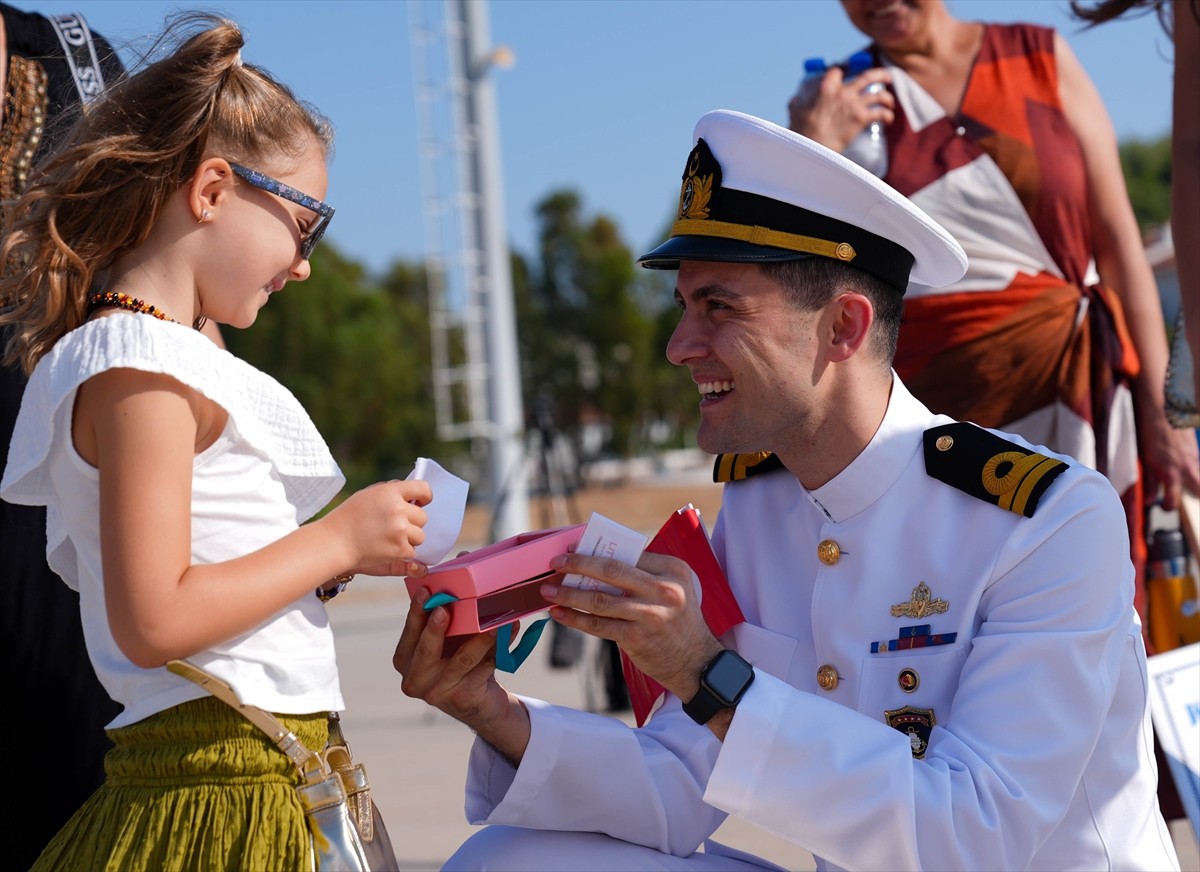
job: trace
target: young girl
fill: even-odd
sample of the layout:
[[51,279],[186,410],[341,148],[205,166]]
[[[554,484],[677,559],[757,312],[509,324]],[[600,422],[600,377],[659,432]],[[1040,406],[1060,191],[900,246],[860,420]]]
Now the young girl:
[[330,127],[264,71],[241,61],[242,34],[232,22],[193,14],[172,25],[176,51],[116,86],[92,105],[5,220],[0,298],[16,302],[0,316],[15,328],[5,356],[31,373],[0,489],[5,500],[48,507],[47,554],[54,569],[78,592],[91,661],[109,694],[124,707],[107,731],[115,746],[106,759],[106,781],[48,845],[34,868],[179,869],[311,869],[312,855],[291,761],[240,715],[163,665],[183,657],[231,684],[242,701],[276,713],[309,749],[326,743],[328,712],[344,707],[324,601],[354,573],[403,575],[423,534],[430,488],[420,481],[382,483],[355,493],[321,519],[302,525],[342,488],[343,478],[307,414],[283,386],[229,354],[194,329],[204,319],[247,328],[271,295],[310,275],[309,257],[334,211],[323,203]]

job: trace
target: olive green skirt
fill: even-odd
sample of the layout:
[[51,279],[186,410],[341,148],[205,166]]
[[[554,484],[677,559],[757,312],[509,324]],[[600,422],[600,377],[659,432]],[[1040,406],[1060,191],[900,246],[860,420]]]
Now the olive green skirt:
[[[32,869],[59,872],[75,870],[181,870],[270,872],[313,869],[313,857],[303,810],[295,792],[300,777],[293,763],[265,735],[227,705],[210,697],[173,707],[130,726],[106,731],[115,746],[105,757],[106,780],[48,844]],[[322,713],[279,718],[310,749],[324,748],[328,737],[328,715]]]

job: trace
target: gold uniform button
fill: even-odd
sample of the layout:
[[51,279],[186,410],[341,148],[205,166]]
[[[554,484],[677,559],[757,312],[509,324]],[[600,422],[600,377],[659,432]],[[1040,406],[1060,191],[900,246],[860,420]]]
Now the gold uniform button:
[[827,664],[821,666],[817,671],[817,681],[819,686],[826,691],[831,691],[835,689],[839,681],[839,677],[836,668],[831,665]]
[[820,542],[817,548],[817,555],[821,562],[827,565],[832,566],[838,563],[842,552],[838,543],[831,539],[827,539]]
[[946,435],[942,435],[936,440],[935,445],[938,451],[946,452],[953,447],[954,443],[953,437]]

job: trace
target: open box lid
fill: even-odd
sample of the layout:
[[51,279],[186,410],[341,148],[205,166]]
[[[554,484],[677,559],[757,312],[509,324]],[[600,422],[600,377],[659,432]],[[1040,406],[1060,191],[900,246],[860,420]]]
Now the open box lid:
[[433,593],[447,593],[461,600],[498,592],[530,579],[540,578],[551,572],[550,560],[569,551],[580,539],[585,525],[573,525],[564,527],[522,533],[432,567],[422,579],[408,578],[405,582],[411,596],[420,587],[426,587]]

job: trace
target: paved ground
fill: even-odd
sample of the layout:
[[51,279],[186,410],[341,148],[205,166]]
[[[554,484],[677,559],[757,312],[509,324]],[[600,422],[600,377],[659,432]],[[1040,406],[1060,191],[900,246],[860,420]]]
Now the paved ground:
[[[347,707],[343,723],[357,760],[364,762],[403,870],[436,870],[475,829],[464,822],[463,789],[467,752],[473,737],[465,727],[401,693],[399,676],[391,669],[391,655],[409,603],[401,580],[361,578],[330,604]],[[585,491],[574,497],[571,517],[564,517],[565,506],[536,501],[531,511],[533,528],[585,520],[595,510],[651,535],[674,509],[692,501],[711,527],[719,507],[719,488],[699,481],[666,487],[653,485]],[[596,675],[585,669],[556,670],[549,667],[547,637],[516,675],[504,677],[511,690],[579,708],[599,708],[604,700]],[[744,822],[730,819],[718,833],[719,840],[764,857],[790,870],[814,870],[811,855]],[[1200,852],[1185,821],[1175,831],[1183,870],[1200,871]],[[471,549],[483,544],[487,521],[482,510],[469,509],[459,547]]]

